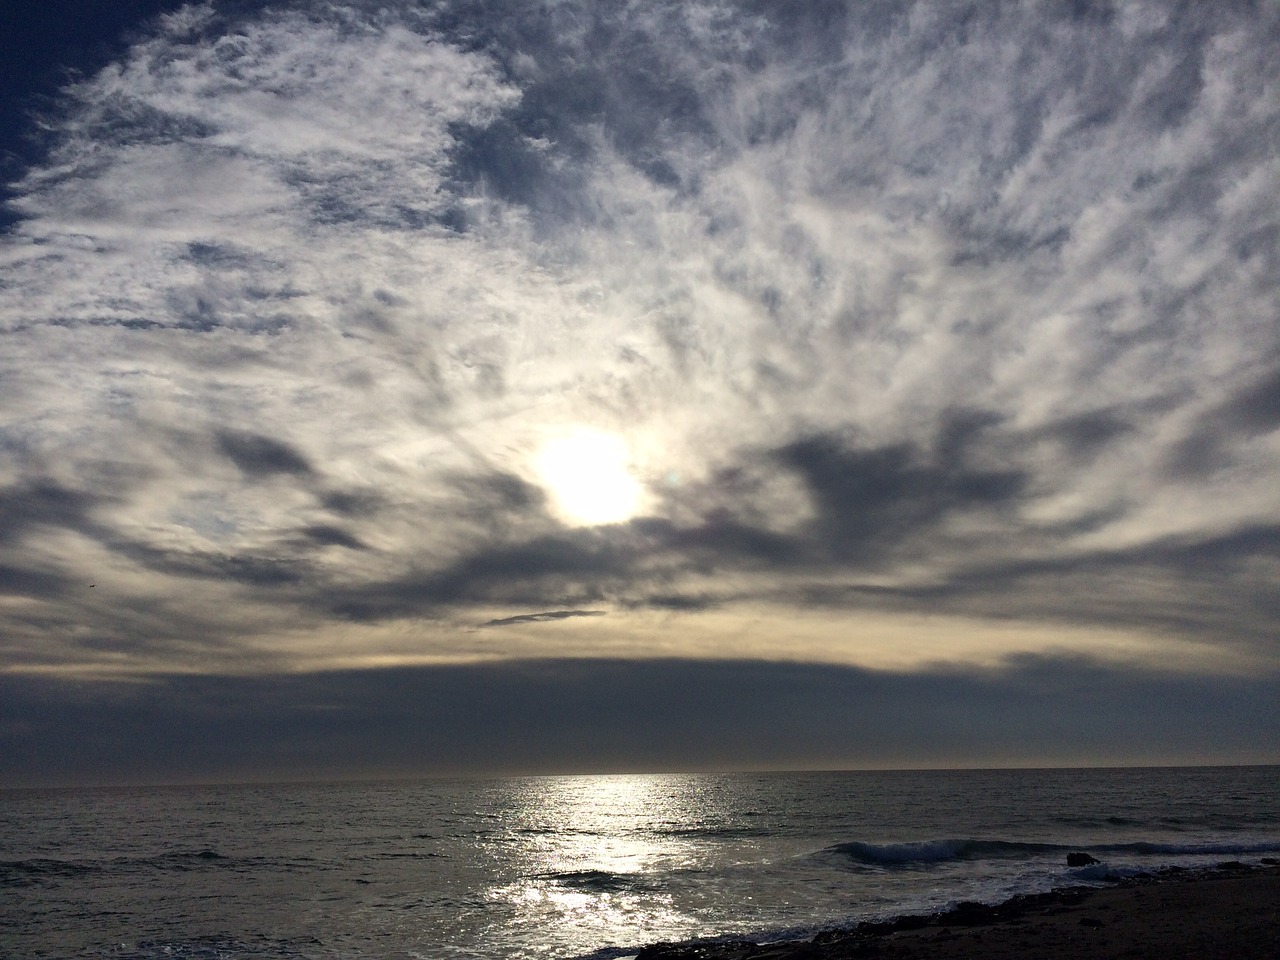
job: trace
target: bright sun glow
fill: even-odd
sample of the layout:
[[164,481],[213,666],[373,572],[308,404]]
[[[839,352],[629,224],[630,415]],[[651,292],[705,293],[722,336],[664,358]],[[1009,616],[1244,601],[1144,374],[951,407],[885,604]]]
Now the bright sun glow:
[[568,521],[582,525],[596,525],[622,522],[634,515],[640,504],[642,487],[629,471],[629,449],[621,436],[599,430],[583,428],[551,440],[539,452],[536,463],[537,474],[552,496],[557,511]]

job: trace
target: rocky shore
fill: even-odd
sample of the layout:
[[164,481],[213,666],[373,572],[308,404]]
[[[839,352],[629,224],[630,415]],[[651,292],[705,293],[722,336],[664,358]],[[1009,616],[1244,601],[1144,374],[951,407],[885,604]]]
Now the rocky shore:
[[866,957],[887,960],[1103,960],[1176,960],[1180,958],[1251,960],[1280,959],[1280,866],[1271,860],[1258,867],[1229,862],[1204,872],[1172,869],[1099,888],[1074,887],[1038,895],[1020,896],[994,906],[966,902],[945,913],[874,922],[823,932],[808,940],[758,944],[744,941],[651,945],[641,950],[635,960],[841,960]]

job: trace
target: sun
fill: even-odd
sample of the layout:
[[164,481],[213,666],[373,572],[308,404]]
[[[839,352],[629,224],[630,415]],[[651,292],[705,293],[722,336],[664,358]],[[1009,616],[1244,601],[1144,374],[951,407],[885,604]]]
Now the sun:
[[579,428],[549,440],[536,455],[535,468],[539,478],[550,494],[555,508],[562,518],[575,525],[590,526],[624,522],[634,516],[641,503],[642,486],[629,470],[630,451],[626,442],[620,435],[593,428]]

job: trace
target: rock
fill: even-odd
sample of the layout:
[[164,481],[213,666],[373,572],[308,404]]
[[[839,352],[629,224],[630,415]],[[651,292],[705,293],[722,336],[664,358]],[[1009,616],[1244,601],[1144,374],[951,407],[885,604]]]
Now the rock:
[[991,924],[995,922],[995,914],[993,908],[979,902],[971,901],[963,901],[945,913],[938,916],[935,921],[938,925],[971,927]]
[[[649,945],[640,949],[636,955],[636,960],[742,960],[749,955],[754,956],[759,953],[759,948],[753,942],[742,940],[732,940],[713,943],[687,943],[665,942]],[[797,947],[794,942],[787,947]],[[804,954],[795,954],[798,958]]]
[[1067,855],[1067,866],[1074,867],[1086,866],[1100,863],[1100,861],[1087,853],[1079,852],[1072,852]]

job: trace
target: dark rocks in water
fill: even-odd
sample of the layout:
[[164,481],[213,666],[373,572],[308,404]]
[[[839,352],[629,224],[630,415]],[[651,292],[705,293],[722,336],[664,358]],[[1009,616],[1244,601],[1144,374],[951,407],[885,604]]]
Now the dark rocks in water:
[[948,912],[939,916],[937,922],[949,926],[972,926],[987,925],[995,922],[994,911],[990,906],[977,902],[965,901],[958,904]]
[[665,942],[646,946],[640,949],[636,956],[636,960],[705,960],[735,960],[756,951],[757,945],[749,941],[720,941],[713,944],[696,944]]
[[1074,867],[1086,866],[1100,863],[1100,861],[1087,853],[1079,852],[1072,852],[1067,855],[1067,866]]

